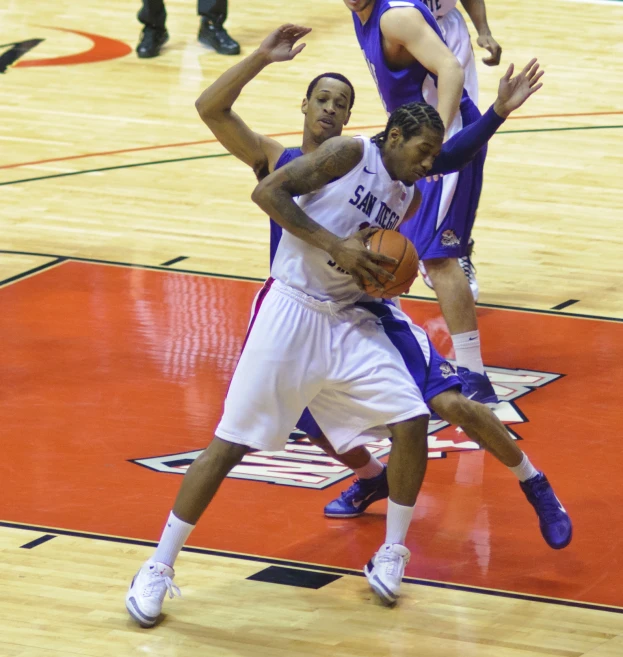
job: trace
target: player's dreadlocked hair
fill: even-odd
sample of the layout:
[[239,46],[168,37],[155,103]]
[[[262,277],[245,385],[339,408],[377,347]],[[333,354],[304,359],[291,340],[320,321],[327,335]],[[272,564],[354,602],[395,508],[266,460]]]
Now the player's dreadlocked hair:
[[442,119],[435,108],[428,104],[423,102],[413,102],[402,105],[392,112],[384,131],[376,135],[371,139],[380,149],[385,143],[390,131],[394,127],[399,127],[405,140],[420,134],[423,127],[427,126],[442,135],[446,132]]
[[307,90],[306,97],[309,101],[313,92],[313,91],[321,79],[326,78],[330,78],[335,79],[344,83],[351,89],[351,96],[349,106],[349,110],[352,110],[355,99],[355,91],[351,82],[343,75],[339,73],[330,72],[326,72],[315,77],[310,83]]

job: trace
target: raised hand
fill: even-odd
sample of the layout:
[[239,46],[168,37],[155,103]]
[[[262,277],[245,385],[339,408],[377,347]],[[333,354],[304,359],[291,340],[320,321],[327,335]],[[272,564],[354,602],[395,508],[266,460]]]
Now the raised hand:
[[311,32],[311,28],[307,28],[302,26],[291,24],[285,24],[275,30],[264,39],[258,50],[264,54],[270,62],[288,61],[294,59],[307,45],[303,43],[294,48],[294,44],[299,40]]
[[489,57],[482,58],[482,61],[489,66],[495,66],[499,64],[501,59],[502,49],[500,45],[494,39],[491,34],[486,34],[478,37],[477,42],[479,46],[486,49],[491,53]]
[[514,65],[510,64],[509,68],[500,81],[498,91],[498,96],[494,104],[494,109],[497,114],[505,118],[513,111],[519,108],[528,98],[539,90],[544,85],[539,81],[544,74],[543,69],[539,70],[539,64],[536,58],[533,58],[518,75],[512,77],[514,70]]
[[397,264],[397,260],[379,253],[372,252],[366,247],[367,242],[379,228],[375,227],[369,227],[349,237],[339,240],[330,254],[337,265],[352,276],[359,287],[363,290],[365,281],[382,291],[388,282],[395,280],[395,277],[385,270],[380,264]]

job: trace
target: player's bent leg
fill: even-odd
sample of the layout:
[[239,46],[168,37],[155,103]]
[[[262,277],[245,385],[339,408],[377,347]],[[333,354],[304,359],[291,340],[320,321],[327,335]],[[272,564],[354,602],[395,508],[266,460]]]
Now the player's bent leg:
[[156,624],[160,615],[164,599],[168,592],[170,598],[180,594],[179,588],[172,583],[175,575],[173,564],[186,539],[214,496],[224,479],[234,466],[238,464],[244,455],[249,450],[247,446],[225,441],[216,436],[212,442],[191,465],[185,475],[179,492],[155,554],[139,570],[134,577],[126,595],[126,609],[134,620],[143,627],[150,627]]
[[393,440],[387,470],[389,490],[386,536],[384,543],[366,565],[364,571],[371,587],[385,605],[394,605],[400,596],[400,587],[405,568],[410,558],[410,552],[404,544],[413,513],[416,499],[422,484],[426,470],[428,455],[427,433],[429,416],[425,415],[390,426]]
[[348,489],[342,492],[338,497],[327,504],[324,508],[324,516],[332,518],[353,518],[361,516],[372,503],[387,498],[388,490],[386,467],[373,456],[365,446],[356,447],[342,454],[338,454],[323,434],[316,437],[308,435],[309,441],[321,448],[327,454],[355,472],[357,477]]
[[463,429],[469,438],[491,453],[494,457],[509,468],[516,467],[521,463],[523,454],[502,423],[492,411],[487,406],[470,400],[456,390],[447,390],[427,401],[429,406],[444,420]]
[[476,442],[512,471],[518,477],[521,489],[537,514],[541,534],[548,545],[554,549],[562,549],[570,543],[572,538],[572,522],[567,512],[556,496],[546,476],[534,468],[526,455],[519,448],[497,416],[487,407],[482,404],[468,400],[456,391],[450,390],[437,395],[428,402],[431,408],[445,420],[463,429],[470,439]]

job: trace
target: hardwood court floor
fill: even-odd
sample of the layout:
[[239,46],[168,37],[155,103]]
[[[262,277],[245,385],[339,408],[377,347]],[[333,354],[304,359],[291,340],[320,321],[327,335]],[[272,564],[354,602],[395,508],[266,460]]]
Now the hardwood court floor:
[[[129,622],[122,604],[126,586],[159,534],[184,469],[211,437],[246,328],[251,300],[267,270],[268,222],[250,201],[252,173],[224,152],[197,118],[193,101],[208,83],[237,59],[218,57],[195,43],[198,20],[187,0],[168,1],[171,42],[156,61],[138,60],[132,52],[139,30],[132,3],[61,0],[45,4],[12,0],[0,9],[0,39],[3,44],[44,39],[0,77],[0,308],[0,437],[5,452],[0,465],[0,552],[6,571],[0,599],[0,655],[11,657],[150,654],[160,657],[207,655],[417,655],[440,657],[620,656],[623,646],[621,451],[619,447],[623,291],[620,284],[623,94],[621,21],[623,3],[526,2],[489,3],[490,24],[504,48],[504,62],[522,63],[537,54],[546,69],[546,86],[491,142],[476,232],[478,274],[482,289],[479,313],[486,365],[503,402],[498,412],[537,465],[548,472],[575,522],[575,540],[561,553],[549,551],[513,478],[451,428],[431,424],[428,475],[408,541],[413,553],[403,600],[395,610],[383,609],[371,596],[359,570],[382,539],[385,507],[381,502],[358,521],[324,520],[321,508],[351,481],[349,473],[296,439],[283,453],[246,460],[228,481],[180,558],[177,579],[185,597],[168,602],[162,626],[146,633]],[[313,27],[306,50],[296,61],[268,68],[244,93],[237,107],[254,128],[292,145],[299,143],[302,120],[298,108],[307,83],[316,73],[337,68],[353,80],[358,95],[349,133],[374,133],[385,121],[373,84],[355,42],[348,13],[339,0],[291,3],[264,0],[242,7],[232,1],[228,26],[247,54],[277,24],[291,20]],[[442,353],[451,356],[451,346],[435,302],[413,298],[404,307],[430,334]],[[482,109],[493,99],[501,71],[479,65]],[[411,293],[432,296],[419,280]],[[382,457],[388,444],[371,446]]]

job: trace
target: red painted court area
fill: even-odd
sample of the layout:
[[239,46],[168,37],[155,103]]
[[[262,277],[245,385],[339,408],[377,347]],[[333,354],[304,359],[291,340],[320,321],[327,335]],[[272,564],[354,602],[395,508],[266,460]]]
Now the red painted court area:
[[[3,448],[0,520],[156,540],[181,482],[180,475],[153,471],[130,460],[201,450],[211,439],[246,330],[251,302],[260,284],[168,272],[74,262],[67,262],[1,288],[0,428]],[[623,383],[622,325],[612,322],[497,309],[478,309],[487,366],[565,375],[514,400],[522,420],[512,426],[535,465],[545,470],[575,522],[572,546],[558,553],[549,549],[541,538],[535,516],[510,472],[483,452],[458,450],[431,461],[408,541],[413,556],[406,573],[410,576],[623,607],[623,571],[619,563],[623,549],[623,506],[620,391]],[[190,539],[190,545],[360,569],[383,540],[385,505],[379,502],[360,520],[327,520],[322,515],[323,506],[349,484],[347,480],[319,490],[229,478]],[[428,327],[440,351],[448,354],[449,341],[441,327],[437,303],[406,301],[403,307],[419,323]],[[448,428],[443,436],[465,440]]]

